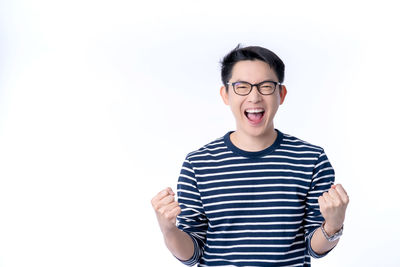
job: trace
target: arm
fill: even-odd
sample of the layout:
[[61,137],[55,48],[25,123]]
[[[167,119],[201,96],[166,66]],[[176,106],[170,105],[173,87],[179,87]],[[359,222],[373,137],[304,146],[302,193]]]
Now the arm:
[[171,188],[166,188],[155,196],[152,200],[153,207],[156,212],[157,217],[161,231],[163,234],[165,243],[168,248],[174,256],[183,261],[190,259],[194,253],[194,245],[191,237],[186,233],[178,229],[175,224],[176,220],[176,217],[180,214],[181,210],[177,202],[174,198],[174,193]]
[[[314,233],[311,239],[311,246],[314,252],[320,255],[322,255],[326,253],[335,247],[339,241],[339,239],[335,241],[331,242],[328,241],[323,234],[321,228],[318,228]],[[330,233],[325,230],[329,236],[330,236],[337,232],[338,231],[332,231],[334,232]]]
[[314,167],[310,187],[306,199],[306,207],[304,221],[305,240],[309,255],[315,258],[325,257],[326,253],[321,253],[323,250],[314,251],[314,248],[318,249],[319,245],[315,246],[315,241],[320,241],[318,244],[325,241],[321,239],[324,237],[321,230],[319,229],[324,220],[319,208],[319,198],[324,192],[328,191],[331,186],[334,182],[335,178],[334,170],[331,165],[324,151],[321,150],[320,154],[314,165]]
[[[318,201],[320,208],[321,213],[325,220],[324,229],[328,236],[331,236],[340,230],[344,223],[345,213],[347,206],[349,202],[349,198],[347,194],[342,185],[338,184],[336,186],[332,185],[328,192],[326,192],[318,198]],[[311,240],[311,246],[314,251],[318,254],[324,254],[336,246],[339,240],[331,242],[326,239],[322,232],[321,228],[318,228],[314,233]]]
[[181,209],[181,212],[177,218],[177,227],[189,235],[192,240],[194,248],[194,252],[191,258],[186,261],[181,261],[185,264],[190,266],[195,264],[200,261],[206,241],[206,234],[208,227],[208,220],[205,213],[200,193],[198,187],[194,169],[188,158],[187,157],[183,163],[177,186],[177,193],[179,205]]
[[178,182],[178,192],[177,190],[178,202],[175,201],[174,194],[170,187],[162,191],[153,198],[152,203],[157,215],[157,218],[167,247],[176,258],[186,265],[191,266],[197,263],[202,255],[206,237],[206,233],[208,226],[208,222],[204,212],[203,206],[197,186],[197,181],[191,163],[186,159],[183,164],[180,176]]
[[180,230],[176,227],[169,232],[164,234],[164,239],[166,244],[168,248],[175,257],[182,261],[189,261],[192,257],[194,253],[194,244],[191,237],[185,232]]

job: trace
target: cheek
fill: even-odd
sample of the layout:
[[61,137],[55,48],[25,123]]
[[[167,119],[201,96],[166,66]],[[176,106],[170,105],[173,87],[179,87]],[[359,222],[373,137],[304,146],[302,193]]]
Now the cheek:
[[236,99],[231,99],[233,98],[229,99],[229,105],[232,111],[232,112],[237,113],[241,113],[241,102]]
[[240,107],[239,107],[235,105],[230,105],[231,110],[234,115],[236,116],[240,116],[241,112]]
[[278,98],[273,100],[274,101],[269,101],[267,104],[267,109],[269,114],[275,114],[279,107],[279,96]]

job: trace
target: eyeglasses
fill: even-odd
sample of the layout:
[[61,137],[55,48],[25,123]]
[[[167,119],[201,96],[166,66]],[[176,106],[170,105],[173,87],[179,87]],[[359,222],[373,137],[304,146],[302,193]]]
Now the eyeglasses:
[[252,90],[253,86],[256,86],[257,89],[260,94],[264,95],[268,95],[273,94],[275,90],[277,85],[281,85],[282,84],[274,81],[264,81],[257,84],[253,84],[243,81],[239,81],[237,82],[231,83],[227,83],[228,85],[232,85],[235,93],[239,95],[244,96],[249,95]]

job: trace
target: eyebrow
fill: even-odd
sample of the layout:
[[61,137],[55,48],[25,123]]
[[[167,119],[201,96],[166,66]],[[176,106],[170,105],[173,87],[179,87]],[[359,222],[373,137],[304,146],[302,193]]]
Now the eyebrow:
[[[270,82],[279,83],[278,81],[270,80],[264,80],[262,81],[254,84],[260,84],[266,82]],[[242,80],[239,80],[231,83],[238,83],[243,82],[251,84],[250,82]]]

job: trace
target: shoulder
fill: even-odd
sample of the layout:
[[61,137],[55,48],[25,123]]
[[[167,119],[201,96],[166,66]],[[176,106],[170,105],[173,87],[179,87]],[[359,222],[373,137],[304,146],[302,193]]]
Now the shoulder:
[[324,149],[321,146],[313,144],[297,137],[293,136],[289,134],[283,133],[283,136],[279,151],[283,155],[289,156],[295,158],[299,160],[304,160],[312,164],[316,167],[322,163],[326,163],[329,161]]
[[312,151],[320,153],[318,154],[324,153],[324,149],[320,146],[311,143],[299,138],[292,135],[286,133],[282,133],[282,139],[281,146],[282,148],[298,150],[307,150]]
[[225,135],[221,137],[217,138],[201,147],[200,148],[189,153],[188,152],[187,159],[189,160],[193,158],[195,158],[205,156],[214,156],[219,155],[222,153],[226,153],[227,151],[227,147],[224,140]]

